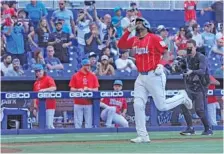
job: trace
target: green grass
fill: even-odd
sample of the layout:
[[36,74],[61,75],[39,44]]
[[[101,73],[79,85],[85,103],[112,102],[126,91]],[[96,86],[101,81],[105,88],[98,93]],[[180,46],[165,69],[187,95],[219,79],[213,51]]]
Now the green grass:
[[[28,153],[32,152],[39,153],[144,153],[183,153],[223,153],[223,141],[220,139],[223,138],[223,131],[215,131],[213,136],[201,136],[200,134],[192,136],[180,136],[178,132],[150,132],[150,139],[153,141],[149,144],[138,144],[128,143],[129,139],[136,137],[136,133],[104,133],[96,134],[98,133],[72,134],[65,134],[31,135],[8,135],[2,136],[2,143],[8,143],[7,146],[5,144],[4,147],[10,147],[16,149],[21,149],[23,153]],[[32,144],[28,145],[12,144],[15,143],[19,143],[42,142],[53,142],[56,141],[60,141],[77,142],[73,143],[64,144],[60,143],[55,144],[50,144],[46,143],[42,144]],[[111,142],[108,140],[125,140],[128,142]],[[90,141],[92,142],[81,143],[77,141]],[[220,140],[210,140],[213,139],[218,139]],[[160,140],[164,138],[166,140]],[[176,139],[173,142],[172,139]],[[102,142],[96,142],[100,140]]]

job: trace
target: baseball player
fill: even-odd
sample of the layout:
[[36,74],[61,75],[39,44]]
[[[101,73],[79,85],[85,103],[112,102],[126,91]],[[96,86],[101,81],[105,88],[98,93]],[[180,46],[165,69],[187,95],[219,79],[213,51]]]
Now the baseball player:
[[[125,118],[125,115],[127,111],[127,103],[125,98],[102,98],[100,104],[101,107],[104,108],[102,112],[101,111],[101,116],[102,120],[106,122],[105,124],[107,128],[113,127],[112,124],[113,121],[115,125],[116,124],[117,124],[122,127],[129,127],[128,122]],[[121,80],[115,80],[114,83],[114,87],[113,85],[114,91],[121,91],[122,89],[123,84]]]
[[[134,107],[136,128],[138,137],[134,139],[131,139],[131,142],[137,143],[150,142],[149,136],[147,132],[146,127],[145,108],[149,94],[153,97],[153,99],[158,110],[162,111],[166,111],[171,109],[183,103],[188,109],[192,109],[192,102],[189,98],[185,90],[180,91],[178,94],[171,98],[166,99],[165,87],[166,83],[166,78],[165,74],[163,70],[163,66],[159,63],[163,54],[167,54],[167,48],[165,44],[161,39],[161,38],[156,35],[152,34],[150,30],[150,26],[147,20],[143,18],[137,17],[133,24],[132,22],[128,29],[121,38],[118,43],[118,47],[121,49],[132,49],[135,51],[136,65],[139,71],[139,75],[135,81],[134,90]],[[129,34],[134,30],[136,30],[136,36],[129,38]]]
[[[34,67],[36,78],[37,79],[34,84],[33,89],[33,91],[41,92],[54,91],[56,90],[56,85],[54,79],[52,77],[48,76],[44,70],[43,65],[39,64],[36,64]],[[46,125],[48,129],[53,129],[55,128],[53,124],[54,117],[56,106],[56,99],[46,99]],[[38,105],[39,101],[40,100],[36,99],[34,101],[34,107],[36,111],[38,109]]]
[[[98,91],[99,84],[96,75],[91,72],[90,69],[90,63],[89,59],[83,59],[81,63],[82,67],[78,72],[73,75],[70,81],[69,85],[70,87],[70,91],[82,91],[80,92],[87,91]],[[84,115],[85,121],[85,128],[92,128],[92,101],[89,99],[78,98],[74,99],[74,118],[75,128],[82,128],[83,117]]]

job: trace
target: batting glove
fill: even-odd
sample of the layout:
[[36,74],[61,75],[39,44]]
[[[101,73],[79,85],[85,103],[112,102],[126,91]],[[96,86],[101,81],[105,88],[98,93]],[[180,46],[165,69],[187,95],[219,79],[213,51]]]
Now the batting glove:
[[160,64],[158,64],[156,69],[155,72],[156,75],[161,75],[164,71],[164,66]]

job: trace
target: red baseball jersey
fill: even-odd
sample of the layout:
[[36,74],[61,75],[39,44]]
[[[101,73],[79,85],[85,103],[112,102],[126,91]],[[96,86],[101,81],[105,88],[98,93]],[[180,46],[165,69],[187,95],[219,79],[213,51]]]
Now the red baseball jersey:
[[126,31],[119,41],[118,43],[118,47],[122,49],[134,49],[136,61],[136,65],[138,69],[139,72],[147,72],[151,70],[155,70],[160,61],[162,55],[167,48],[167,47],[164,41],[158,36],[149,32],[144,38],[140,39],[139,38],[135,36],[131,38],[128,39],[130,32],[128,31]]
[[[45,76],[40,79],[36,80],[33,87],[33,91],[38,91],[42,89],[53,87],[57,87],[56,86],[54,79],[52,77],[45,75],[47,76]],[[56,99],[46,99],[46,109],[56,109]],[[37,105],[39,104],[39,100],[37,98]]]
[[116,107],[116,113],[121,114],[121,112],[125,109],[127,109],[127,102],[125,98],[104,98],[100,100],[102,101],[100,102],[102,102],[107,105],[109,106],[113,106]]
[[194,1],[185,1],[184,4],[184,8],[185,12],[184,13],[185,17],[185,21],[188,22],[192,20],[192,19],[196,20],[196,12],[195,8],[196,6],[196,2]]
[[10,17],[14,16],[15,14],[16,16],[16,10],[15,12],[14,8],[10,8],[3,11],[3,16],[7,16],[5,19],[5,25],[7,26],[11,26],[12,23]]
[[[215,96],[209,96],[207,97],[208,103],[209,104],[218,102],[217,99],[217,97]],[[216,88],[216,86],[212,84],[210,84],[208,88],[210,90],[215,90]],[[216,79],[212,76],[210,76],[210,80],[214,80]]]
[[[91,72],[89,72],[86,74],[85,75],[82,71],[78,71],[80,72],[75,73],[72,77],[70,81],[69,86],[72,88],[80,89],[80,88],[84,89],[84,87],[91,88],[97,88],[99,87],[99,83],[97,78],[96,75]],[[91,99],[87,99],[77,98],[75,99],[74,100],[74,104],[84,105],[88,105],[92,104],[92,103]]]

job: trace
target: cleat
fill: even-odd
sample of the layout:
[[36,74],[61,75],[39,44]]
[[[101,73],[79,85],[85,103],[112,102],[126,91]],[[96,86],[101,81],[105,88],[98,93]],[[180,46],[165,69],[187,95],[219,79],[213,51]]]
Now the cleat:
[[206,130],[208,131],[203,131],[201,135],[213,135],[213,131],[210,129]]
[[180,133],[181,135],[190,136],[195,134],[195,132],[194,128],[192,128],[188,127],[185,131],[183,131]]
[[129,140],[133,143],[149,143],[150,141],[149,137],[147,136],[145,137],[139,137]]

